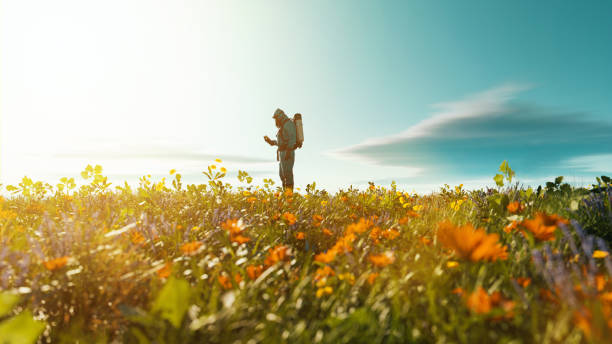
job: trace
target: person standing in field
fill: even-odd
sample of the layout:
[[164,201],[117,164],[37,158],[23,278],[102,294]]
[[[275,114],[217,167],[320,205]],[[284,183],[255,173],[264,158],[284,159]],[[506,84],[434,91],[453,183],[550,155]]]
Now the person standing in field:
[[274,113],[273,118],[278,129],[276,140],[271,140],[268,136],[264,136],[265,141],[272,146],[278,146],[277,153],[277,161],[279,161],[279,173],[284,190],[289,189],[293,191],[294,182],[293,173],[293,168],[295,159],[296,137],[296,127],[293,121],[289,119],[282,109],[277,109]]

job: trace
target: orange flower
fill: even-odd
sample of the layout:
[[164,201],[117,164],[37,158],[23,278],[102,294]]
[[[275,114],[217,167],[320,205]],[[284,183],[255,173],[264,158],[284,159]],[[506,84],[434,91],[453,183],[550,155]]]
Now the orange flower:
[[484,229],[474,229],[470,223],[460,227],[454,225],[448,221],[444,221],[438,224],[438,228],[437,237],[441,244],[447,248],[454,250],[457,255],[464,259],[468,259],[472,261],[478,261],[483,260],[494,261],[498,259],[507,259],[507,246],[502,246],[498,241],[499,237],[498,234],[487,234]]
[[288,247],[281,245],[277,245],[276,247],[269,249],[268,255],[265,260],[264,262],[267,267],[271,266],[277,263],[278,262],[288,259]]
[[230,235],[230,240],[231,242],[235,242],[239,244],[242,244],[250,241],[251,239],[248,237],[244,236],[237,234],[239,235]]
[[295,233],[295,238],[298,240],[304,240],[305,238],[305,233],[303,232],[299,232]]
[[334,270],[327,265],[326,265],[322,268],[318,268],[315,273],[314,281],[318,281],[329,276],[333,276],[335,275]]
[[570,222],[567,220],[556,215],[548,215],[544,213],[536,213],[536,219],[529,219],[522,221],[520,225],[527,230],[532,233],[535,238],[541,241],[549,241],[554,240],[556,231],[558,224],[562,223],[566,224]]
[[379,242],[378,238],[379,238],[381,230],[379,227],[374,227],[371,231],[369,235],[370,239],[376,244],[380,243]]
[[224,289],[229,289],[233,286],[230,278],[224,273],[218,275],[218,281]]
[[324,253],[317,254],[315,257],[315,261],[323,263],[328,263],[332,262],[335,258],[338,252],[334,249],[330,249]]
[[375,266],[380,267],[384,267],[394,262],[395,258],[392,252],[391,251],[387,251],[382,254],[369,256],[369,259]]
[[244,227],[241,220],[235,220],[229,219],[223,223],[222,222],[221,227],[226,230],[231,234],[240,234],[244,229]]
[[522,212],[524,209],[524,205],[517,201],[516,201],[509,203],[507,206],[507,210],[511,213],[513,214]]
[[130,233],[130,237],[131,241],[134,245],[138,245],[144,243],[145,239],[143,235],[139,232],[137,231],[133,231]]
[[339,238],[333,248],[334,249],[339,253],[352,252],[352,244],[353,242],[356,238],[355,234],[351,233],[349,233],[340,238]]
[[285,212],[282,216],[283,219],[287,221],[289,225],[293,225],[296,221],[296,216],[288,212]]
[[365,220],[364,218],[360,218],[360,219],[357,223],[353,223],[348,226],[346,232],[347,233],[363,233],[373,225],[371,221],[369,220]]
[[480,287],[466,298],[466,305],[473,313],[482,314],[488,314],[493,308],[498,307],[504,310],[506,318],[513,316],[512,310],[513,310],[515,304],[513,301],[505,299],[498,291],[490,295],[486,293],[482,287]]
[[165,264],[159,269],[156,272],[159,278],[166,278],[170,276],[172,269],[172,263],[170,262],[168,262]]
[[258,266],[252,265],[250,265],[246,268],[247,274],[251,280],[255,280],[256,279],[262,274],[263,270],[263,266],[261,265],[256,265]]
[[198,241],[194,241],[194,242],[187,243],[181,246],[180,249],[183,253],[184,254],[191,255],[196,254],[202,245],[202,242]]
[[419,215],[416,211],[412,210],[408,210],[407,212],[407,216],[411,217],[412,218],[416,218],[420,217],[420,213]]
[[509,233],[510,233],[518,228],[519,222],[515,221],[512,222],[512,223],[504,227],[504,232]]
[[238,285],[243,279],[240,273],[236,273],[234,277],[234,281],[235,280]]
[[373,285],[375,281],[379,275],[379,273],[370,273],[368,276],[367,280],[370,285]]
[[525,288],[531,284],[531,278],[523,277],[518,277],[520,278],[516,278],[516,282],[521,286],[524,288]]
[[322,229],[322,230],[324,234],[328,236],[332,236],[333,234],[329,229],[325,228]]
[[419,241],[424,245],[430,245],[432,244],[432,240],[429,238],[425,236],[421,236],[423,237],[420,237]]
[[226,230],[230,233],[230,241],[235,243],[242,244],[250,241],[250,238],[242,235],[241,233],[243,232],[245,228],[243,224],[241,219],[237,220],[228,219],[228,220],[221,224],[221,227]]
[[65,256],[43,262],[44,267],[50,271],[54,271],[63,267],[67,264],[70,257],[66,256]]
[[451,293],[461,295],[464,293],[463,289],[460,287],[458,287],[454,289],[451,292]]
[[400,234],[397,230],[393,229],[390,229],[386,230],[381,232],[383,233],[381,233],[384,238],[388,240],[392,240],[396,239],[399,235]]
[[312,220],[313,226],[318,227],[320,226],[322,221],[323,221],[323,217],[320,215],[313,215],[313,222]]

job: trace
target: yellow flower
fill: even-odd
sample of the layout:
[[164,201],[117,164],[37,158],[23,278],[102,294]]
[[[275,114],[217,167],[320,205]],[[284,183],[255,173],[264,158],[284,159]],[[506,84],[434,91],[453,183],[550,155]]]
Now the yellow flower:
[[600,250],[595,250],[593,253],[593,258],[604,258],[608,256],[609,254],[609,252]]
[[454,210],[457,211],[459,210],[461,206],[464,201],[462,200],[458,200],[450,203],[450,208]]
[[456,261],[448,261],[446,264],[447,268],[454,268],[458,266],[460,264]]
[[250,194],[250,192],[246,190],[244,191],[243,192],[244,197],[245,196],[249,196]]
[[322,201],[321,202],[321,206],[323,206],[323,207],[327,205],[328,203],[329,202],[324,200]]
[[169,171],[170,175],[171,175],[175,173],[176,173],[176,169],[172,169]]
[[414,207],[413,205],[413,210],[415,211],[419,211],[423,209],[423,205],[415,205]]
[[346,272],[348,273],[339,274],[338,277],[341,280],[346,280],[349,284],[353,285],[355,282],[355,276],[351,273]]
[[192,231],[198,231],[200,228],[198,226],[194,226],[192,229]]
[[227,171],[228,170],[224,167],[221,167],[220,170],[222,173],[226,173]]
[[319,288],[316,293],[316,297],[319,298],[323,296],[324,295],[329,295],[333,292],[333,288],[329,286],[325,286],[327,287]]
[[214,160],[217,161],[215,162],[222,163],[222,160],[218,158]]
[[216,165],[210,165],[209,167],[212,169],[216,169]]

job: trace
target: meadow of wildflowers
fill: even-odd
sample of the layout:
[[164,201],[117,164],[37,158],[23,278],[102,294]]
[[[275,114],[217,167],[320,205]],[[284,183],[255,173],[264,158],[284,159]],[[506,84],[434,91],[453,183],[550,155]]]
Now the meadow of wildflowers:
[[294,192],[279,190],[270,179],[257,186],[246,172],[239,172],[240,185],[225,184],[223,162],[219,160],[205,170],[205,184],[184,186],[176,170],[169,171],[169,182],[142,177],[138,186],[109,184],[100,166],[88,167],[80,174],[87,182],[78,188],[73,178],[63,178],[54,186],[25,178],[19,185],[5,187],[13,196],[0,199],[0,343],[66,342],[99,343],[429,343],[604,343],[612,339],[612,260],[603,229],[612,226],[609,185],[601,179],[597,191],[574,188],[558,179],[535,191],[512,181],[514,173],[505,161],[488,189],[470,191],[446,185],[435,194],[419,195],[372,184],[365,190],[350,189],[331,194],[312,185]]

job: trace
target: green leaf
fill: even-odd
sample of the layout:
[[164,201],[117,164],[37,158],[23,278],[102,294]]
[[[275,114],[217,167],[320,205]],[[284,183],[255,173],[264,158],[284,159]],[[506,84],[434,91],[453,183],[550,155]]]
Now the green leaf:
[[502,186],[504,185],[503,180],[504,176],[500,174],[496,174],[493,178],[497,185],[501,187]]
[[0,323],[0,337],[3,344],[30,344],[35,343],[37,339],[44,329],[45,327],[45,323],[34,320],[30,311],[27,310],[10,319]]
[[556,185],[560,185],[562,182],[564,177],[563,176],[558,176],[557,179],[556,177],[554,182]]
[[7,292],[4,292],[0,293],[0,317],[2,317],[8,314],[15,306],[19,301],[20,299],[19,295]]
[[176,328],[180,327],[184,316],[189,306],[190,291],[190,287],[188,282],[184,280],[179,280],[171,277],[162,289],[154,302],[152,308],[152,312],[159,313],[162,318],[167,320]]

